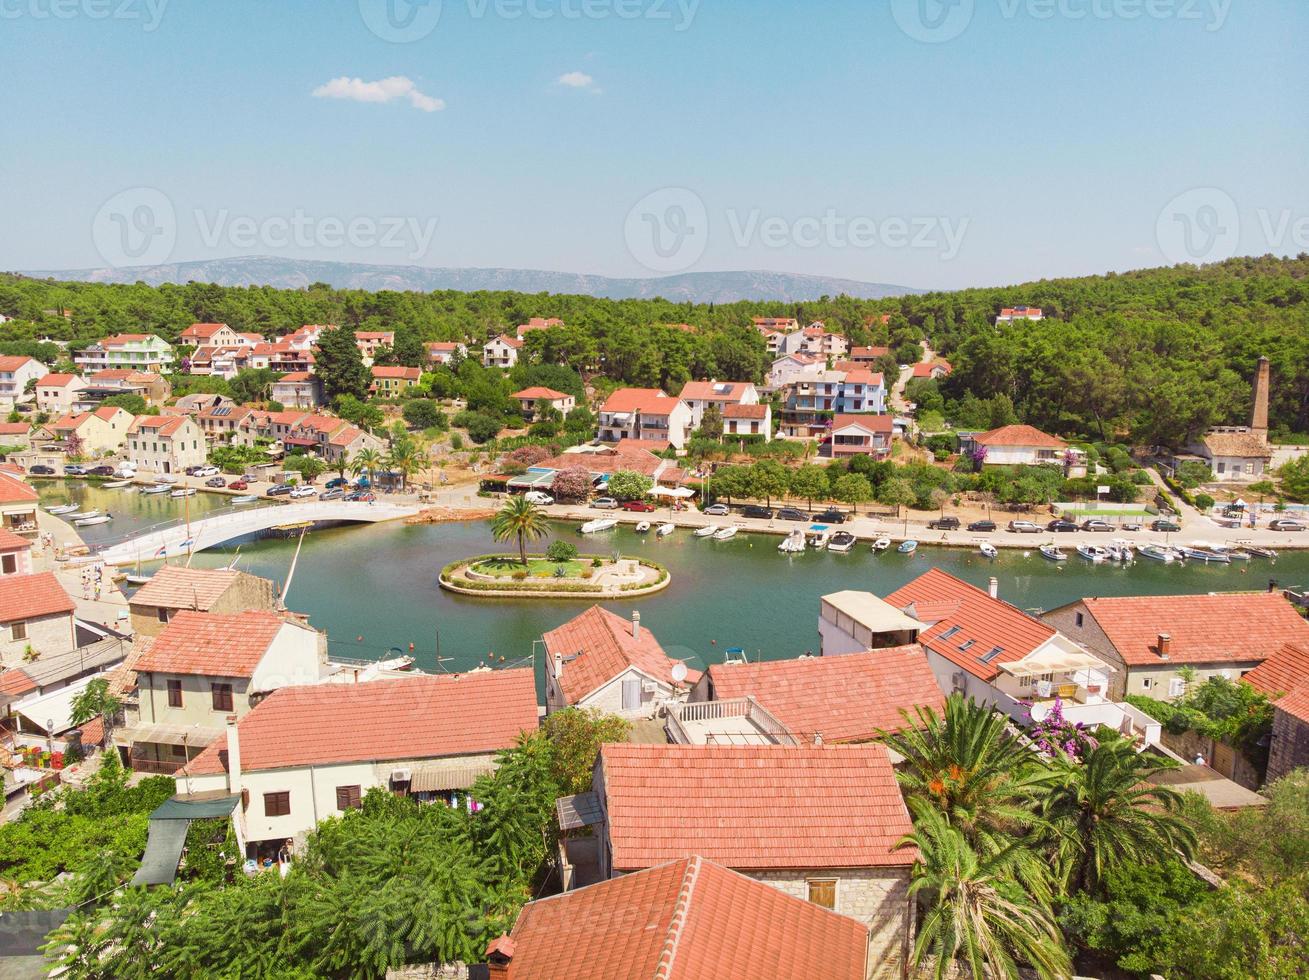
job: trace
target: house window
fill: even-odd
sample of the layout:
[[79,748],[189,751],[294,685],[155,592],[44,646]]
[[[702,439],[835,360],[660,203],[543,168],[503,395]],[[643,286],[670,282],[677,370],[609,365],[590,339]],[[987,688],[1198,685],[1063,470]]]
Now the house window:
[[172,708],[179,708],[183,707],[183,703],[182,684],[180,680],[172,679],[167,681],[167,687],[168,705]]
[[171,755],[177,758],[186,759],[186,749],[184,745],[174,745],[170,747]]
[[216,683],[211,685],[212,707],[214,711],[232,712],[233,708],[233,692],[231,683]]
[[1148,690],[1152,688],[1153,683],[1152,678],[1146,677],[1141,679],[1141,685],[1143,689]]
[[357,809],[361,807],[361,785],[352,785],[340,786],[336,787],[336,804],[338,810]]
[[1075,625],[1079,628],[1083,627],[1084,623],[1084,613],[1079,612],[1075,614]]
[[11,624],[10,628],[11,632],[11,639],[15,641],[27,639],[26,621],[19,621]]
[[169,619],[169,610],[163,607],[159,607],[156,612],[158,621],[162,623],[167,623]]
[[290,814],[289,791],[263,793],[264,805],[264,813],[266,817],[286,816]]
[[837,879],[811,879],[807,881],[808,899],[811,903],[834,911],[836,907],[837,895]]
[[0,570],[7,575],[15,573],[17,569],[17,560],[15,555],[11,554],[5,554],[0,559]]

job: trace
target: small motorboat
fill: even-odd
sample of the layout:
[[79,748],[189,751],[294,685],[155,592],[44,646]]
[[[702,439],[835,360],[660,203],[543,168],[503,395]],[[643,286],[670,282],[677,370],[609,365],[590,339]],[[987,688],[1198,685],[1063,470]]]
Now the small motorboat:
[[779,552],[791,554],[803,552],[806,548],[806,543],[803,531],[793,531],[785,537],[778,547]]
[[827,544],[827,550],[842,554],[850,552],[856,542],[855,536],[849,532],[843,531],[837,531],[832,535]]
[[1056,545],[1050,544],[1040,546],[1038,550],[1042,556],[1051,561],[1060,562],[1066,561],[1068,556]]
[[102,489],[119,489],[127,487],[131,485],[132,481],[124,479],[125,480],[117,480],[101,484]]
[[1225,545],[1213,546],[1210,550],[1220,555],[1225,555],[1232,561],[1248,561],[1253,557],[1252,552],[1242,547],[1236,547]]
[[73,520],[74,526],[83,527],[95,526],[107,523],[112,520],[112,516],[108,514],[100,514],[96,516]]
[[993,544],[987,543],[982,543],[979,547],[980,554],[989,559],[994,559],[998,557],[998,550]]
[[170,497],[175,498],[182,498],[192,496],[197,492],[195,488],[186,487],[177,489],[170,491]]
[[1207,548],[1191,546],[1178,549],[1185,558],[1208,563],[1219,563],[1228,564],[1232,560],[1227,555]]
[[97,508],[84,511],[68,513],[69,519],[76,521],[80,519],[86,519],[98,516],[100,513]]
[[891,542],[889,538],[884,536],[876,539],[871,546],[872,550],[879,552],[889,549]]
[[712,525],[697,528],[692,534],[698,538],[706,538],[714,536],[720,531],[719,527]]
[[154,485],[142,486],[138,493],[152,495],[166,493],[170,492],[171,488],[168,484],[152,484]]
[[46,509],[49,514],[54,515],[61,515],[74,513],[78,510],[80,505],[71,503],[65,504],[48,506]]
[[580,530],[581,534],[588,534],[602,532],[612,529],[617,526],[618,522],[616,518],[596,518],[581,525]]
[[1252,545],[1248,545],[1244,548],[1252,555],[1258,557],[1271,559],[1275,559],[1279,556],[1276,550],[1269,548],[1257,547]]
[[671,523],[666,523],[659,526],[656,530],[656,535],[661,538],[672,534],[676,529],[676,525]]
[[1111,557],[1108,548],[1090,544],[1077,545],[1076,552],[1083,558],[1089,561],[1098,563],[1107,560]]
[[643,534],[647,533],[651,528],[651,523],[648,521],[640,521],[635,527],[636,533]]
[[168,474],[157,476],[154,483],[164,485],[172,485],[178,483],[179,479],[177,476]]
[[1178,556],[1173,549],[1166,547],[1152,544],[1143,546],[1138,549],[1138,552],[1142,557],[1166,563],[1172,563],[1179,560]]
[[714,540],[729,540],[735,536],[738,532],[738,528],[734,526],[727,526],[715,532],[713,536]]
[[918,541],[911,539],[903,542],[896,549],[898,553],[905,554],[913,554],[916,550],[918,546]]
[[253,503],[260,498],[256,495],[241,495],[231,498],[230,502],[235,505]]
[[1125,539],[1119,538],[1114,538],[1111,542],[1107,549],[1110,553],[1111,558],[1116,561],[1131,562],[1134,556],[1133,547],[1131,543]]
[[129,573],[124,577],[127,584],[135,586],[140,586],[149,582],[152,576],[139,573]]

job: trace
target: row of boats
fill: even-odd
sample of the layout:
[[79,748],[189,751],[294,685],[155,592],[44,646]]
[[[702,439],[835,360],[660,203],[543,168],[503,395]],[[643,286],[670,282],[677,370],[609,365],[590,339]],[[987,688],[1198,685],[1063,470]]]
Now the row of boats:
[[[143,495],[158,495],[167,494],[171,498],[179,499],[194,496],[198,491],[192,487],[177,487],[169,482],[159,482],[147,485],[134,486],[133,481],[124,479],[100,484],[101,489],[131,492],[135,491]],[[50,515],[65,517],[76,526],[83,527],[95,526],[108,523],[113,520],[113,516],[109,511],[102,512],[97,509],[80,510],[81,505],[74,503],[48,505],[45,509]],[[260,499],[256,494],[232,497],[230,503],[238,505],[252,503]]]
[[[1237,547],[1196,542],[1189,546],[1135,545],[1122,539],[1115,539],[1108,546],[1089,544],[1078,545],[1075,550],[1080,557],[1093,563],[1110,562],[1131,563],[1137,556],[1167,564],[1191,562],[1229,564],[1234,561],[1247,561],[1256,557],[1277,559],[1277,552],[1272,549],[1246,545]],[[1040,555],[1054,562],[1066,561],[1070,556],[1055,543],[1039,546]],[[982,551],[990,557],[995,557],[993,545],[982,545]]]

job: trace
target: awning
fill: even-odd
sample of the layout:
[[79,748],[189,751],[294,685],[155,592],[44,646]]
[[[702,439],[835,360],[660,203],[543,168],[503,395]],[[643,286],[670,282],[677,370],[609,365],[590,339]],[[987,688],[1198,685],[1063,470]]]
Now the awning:
[[695,491],[686,487],[672,487],[656,486],[649,492],[653,496],[664,496],[674,498],[684,499],[694,496]]
[[114,732],[114,742],[121,744],[143,743],[148,744],[181,745],[200,747],[206,746],[222,734],[222,729],[195,725],[190,726],[140,723]]
[[468,763],[460,766],[442,765],[438,763],[417,763],[410,766],[411,776],[409,787],[410,793],[468,789],[481,777],[493,773],[496,769],[495,762],[489,760],[484,762]]
[[1016,677],[1030,677],[1050,673],[1064,673],[1085,670],[1092,670],[1103,673],[1112,670],[1104,661],[1088,653],[1055,649],[1038,651],[1021,660],[997,664],[1002,671]]
[[556,800],[556,811],[560,830],[571,830],[599,824],[604,818],[597,794],[593,791],[560,798]]
[[164,802],[151,813],[149,819],[153,821],[168,821],[205,819],[230,816],[241,798],[237,795],[222,793],[207,793],[172,797]]
[[240,799],[237,795],[224,794],[189,797],[174,797],[164,802],[150,814],[147,846],[141,865],[132,880],[132,885],[164,885],[173,883],[192,820],[230,817]]
[[72,703],[96,676],[92,675],[78,680],[68,686],[49,694],[30,699],[14,706],[14,710],[42,730],[54,734],[62,733],[74,727],[71,720]]

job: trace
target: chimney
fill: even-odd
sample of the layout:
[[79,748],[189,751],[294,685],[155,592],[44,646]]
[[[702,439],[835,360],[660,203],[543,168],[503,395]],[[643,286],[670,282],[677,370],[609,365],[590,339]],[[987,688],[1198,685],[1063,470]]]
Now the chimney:
[[564,662],[562,653],[556,651],[553,656],[554,674],[557,683],[561,678],[564,668]]
[[1271,593],[1277,592],[1279,587],[1277,580],[1270,579],[1268,585],[1268,592]]
[[641,630],[640,623],[640,615],[639,611],[633,611],[632,616],[632,633],[633,639],[639,639]]
[[823,744],[823,736],[821,732],[815,732],[813,739],[813,745],[821,747]]
[[515,949],[515,945],[512,939],[506,934],[502,933],[499,937],[491,942],[487,949],[487,969],[489,980],[510,980],[512,969],[512,961]]
[[1159,633],[1157,639],[1158,649],[1160,658],[1166,660],[1170,657],[1171,638],[1170,634],[1166,633]]
[[228,762],[228,781],[229,793],[233,795],[240,795],[242,791],[242,780],[240,746],[236,714],[231,714],[226,717],[226,738]]
[[991,598],[998,598],[998,578],[993,576],[989,578],[988,592]]
[[1253,398],[1253,404],[1250,429],[1253,433],[1266,443],[1267,439],[1270,389],[1270,364],[1267,356],[1261,356],[1258,361],[1254,385]]

